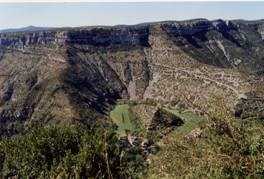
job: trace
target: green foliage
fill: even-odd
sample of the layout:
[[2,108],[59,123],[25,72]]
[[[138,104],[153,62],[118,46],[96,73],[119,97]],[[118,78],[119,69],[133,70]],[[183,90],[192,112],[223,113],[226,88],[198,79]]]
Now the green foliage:
[[135,117],[128,104],[125,104],[121,105],[117,105],[114,110],[111,111],[110,116],[115,124],[118,126],[118,130],[117,131],[120,136],[124,135],[128,132],[132,134],[132,133],[136,132],[136,128],[134,123],[135,121]]
[[[22,136],[16,136],[12,138],[2,140],[0,144],[0,169],[3,177],[16,176],[24,178],[53,178],[57,177],[62,178],[92,178],[96,177],[103,178],[125,178],[129,176],[135,177],[135,172],[138,165],[136,167],[136,158],[129,158],[131,151],[122,148],[118,139],[112,128],[102,131],[97,130],[88,132],[85,128],[79,127],[62,125],[64,126],[49,126],[36,129]],[[135,156],[138,155],[137,151]]]
[[203,109],[207,109],[208,121],[199,125],[202,130],[202,134],[201,136],[191,140],[170,135],[163,139],[164,146],[161,148],[161,152],[157,156],[153,157],[153,161],[150,166],[149,175],[154,178],[161,177],[175,178],[177,177],[196,178],[262,178],[264,175],[264,130],[263,132],[264,122],[259,120],[245,120],[237,119],[232,116],[232,112],[226,102],[224,98],[220,96],[212,96]]

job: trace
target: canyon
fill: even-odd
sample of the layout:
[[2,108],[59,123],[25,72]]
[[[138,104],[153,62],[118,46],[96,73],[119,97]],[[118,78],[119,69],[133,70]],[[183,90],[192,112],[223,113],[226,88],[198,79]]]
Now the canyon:
[[110,109],[121,99],[129,101],[152,100],[170,107],[179,107],[189,110],[202,112],[199,108],[212,94],[219,93],[223,94],[227,99],[237,117],[247,118],[257,116],[264,119],[263,104],[264,91],[262,86],[264,70],[264,20],[255,21],[235,20],[228,21],[220,20],[210,21],[206,19],[194,19],[186,21],[170,21],[140,24],[129,26],[114,26],[110,27],[104,26],[69,28],[61,28],[32,32],[13,32],[0,34],[0,135],[12,135],[39,125],[49,123],[81,123],[90,126],[106,124]]

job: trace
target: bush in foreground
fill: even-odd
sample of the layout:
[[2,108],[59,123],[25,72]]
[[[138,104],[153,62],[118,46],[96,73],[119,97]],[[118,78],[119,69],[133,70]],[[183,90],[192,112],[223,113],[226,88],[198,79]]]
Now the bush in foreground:
[[129,152],[124,153],[124,150],[119,146],[119,141],[114,132],[114,130],[110,129],[103,131],[98,131],[88,132],[85,128],[73,126],[48,126],[46,127],[38,128],[22,136],[16,136],[12,138],[2,140],[0,144],[0,165],[2,172],[1,177],[18,176],[24,178],[84,178],[82,177],[89,178],[126,178],[129,176],[135,176],[133,160],[129,161],[126,160],[126,156]]
[[184,178],[263,178],[264,174],[264,121],[258,120],[242,120],[233,117],[231,109],[223,98],[216,95],[212,100],[207,102],[205,107],[208,118],[208,120],[198,127],[202,130],[201,136],[193,140],[187,140],[184,136],[176,138],[173,134],[166,137],[167,145],[162,148],[160,153],[155,157],[153,162],[150,167],[149,175],[154,178],[162,177],[175,178],[183,177]]

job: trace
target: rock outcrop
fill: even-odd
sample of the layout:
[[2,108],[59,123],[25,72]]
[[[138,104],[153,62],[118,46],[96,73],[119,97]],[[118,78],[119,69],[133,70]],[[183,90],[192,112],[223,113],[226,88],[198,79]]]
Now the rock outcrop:
[[148,130],[160,130],[164,132],[165,129],[167,133],[169,128],[169,130],[180,126],[184,124],[184,121],[179,117],[163,109],[158,109],[154,114],[154,115],[150,124],[148,128]]
[[152,99],[173,106],[182,106],[188,108],[195,108],[192,104],[197,104],[207,99],[210,94],[220,90],[228,97],[230,102],[235,104],[241,95],[251,91],[260,90],[259,81],[263,80],[264,59],[263,21],[225,21],[221,20],[211,21],[204,19],[198,19],[182,22],[167,22],[153,23],[131,26],[99,27],[56,29],[34,32],[0,33],[0,118],[1,124],[0,133],[11,133],[43,123],[50,122],[81,122],[91,126],[97,124],[103,124],[110,105],[114,104],[120,98],[137,100],[142,99]]

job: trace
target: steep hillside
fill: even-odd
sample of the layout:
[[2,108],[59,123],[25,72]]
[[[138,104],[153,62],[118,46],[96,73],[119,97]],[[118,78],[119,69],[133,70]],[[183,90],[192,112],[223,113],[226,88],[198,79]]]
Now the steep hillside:
[[[1,125],[0,134],[12,134],[42,123],[81,122],[90,126],[94,124],[104,124],[110,106],[116,103],[117,99],[145,100],[151,99],[173,107],[179,106],[189,109],[198,109],[199,104],[207,99],[211,93],[222,92],[234,106],[241,100],[254,99],[258,100],[263,97],[263,91],[259,84],[263,81],[262,73],[264,68],[263,57],[263,21],[210,21],[203,19],[198,19],[181,22],[164,22],[130,26],[102,27],[67,29],[59,29],[36,32],[5,33],[0,35],[0,121]],[[243,104],[239,109],[239,116],[248,108]]]
[[161,26],[169,35],[175,43],[179,46],[187,53],[204,63],[225,67],[237,68],[244,71],[255,73],[263,73],[263,29],[264,21],[244,21],[242,20],[226,21],[221,20],[209,21],[202,19],[197,19],[197,20],[178,23],[166,23]]

